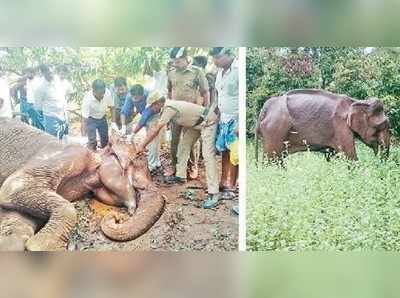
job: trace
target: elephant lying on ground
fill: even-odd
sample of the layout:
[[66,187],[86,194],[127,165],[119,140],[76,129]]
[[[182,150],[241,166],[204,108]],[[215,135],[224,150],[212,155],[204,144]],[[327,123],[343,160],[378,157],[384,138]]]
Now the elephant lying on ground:
[[355,148],[355,138],[359,139],[374,150],[376,155],[380,148],[382,156],[387,157],[389,153],[390,138],[388,118],[385,114],[383,105],[377,98],[370,98],[363,101],[359,101],[344,95],[338,95],[322,90],[306,89],[290,91],[281,96],[268,99],[261,110],[256,127],[256,137],[262,137],[264,151],[268,159],[281,158],[283,153],[291,153],[309,150],[327,153],[327,157],[337,152],[343,152],[346,157],[352,160],[358,160]]
[[[0,119],[0,205],[3,217],[13,216],[20,229],[26,228],[24,236],[28,238],[24,246],[29,250],[57,250],[66,248],[70,235],[77,221],[77,214],[71,202],[81,199],[87,194],[93,193],[98,200],[110,205],[126,207],[131,217],[125,222],[120,223],[111,214],[102,219],[101,228],[105,235],[114,240],[123,241],[131,240],[146,232],[158,219],[163,212],[165,201],[152,184],[145,156],[135,156],[135,145],[116,141],[100,153],[95,153],[78,144],[64,145],[54,138],[17,120]],[[41,228],[36,219],[46,223]]]

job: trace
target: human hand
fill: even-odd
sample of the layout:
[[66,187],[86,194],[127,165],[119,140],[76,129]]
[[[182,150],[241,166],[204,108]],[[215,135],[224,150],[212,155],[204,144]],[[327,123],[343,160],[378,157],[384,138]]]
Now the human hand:
[[122,127],[120,131],[119,131],[122,136],[125,136],[126,134],[126,129],[127,131],[126,126],[127,125],[122,125]]
[[136,148],[136,151],[137,155],[140,155],[144,153],[145,152],[145,148],[144,148],[143,144],[138,144]]
[[111,129],[118,133],[119,133],[119,129],[116,123],[114,121],[111,125]]

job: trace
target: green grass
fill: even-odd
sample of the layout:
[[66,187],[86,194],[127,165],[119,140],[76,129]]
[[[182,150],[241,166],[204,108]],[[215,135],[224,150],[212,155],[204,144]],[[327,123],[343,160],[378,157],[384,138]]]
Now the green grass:
[[327,163],[322,154],[307,152],[290,155],[286,162],[286,169],[276,166],[256,166],[254,156],[254,145],[247,146],[247,244],[248,250],[257,251],[306,251],[313,250],[336,251],[365,250],[400,250],[400,147],[392,147],[391,155],[388,161],[382,163],[371,150],[360,143],[357,147],[359,162],[351,162],[341,158]]

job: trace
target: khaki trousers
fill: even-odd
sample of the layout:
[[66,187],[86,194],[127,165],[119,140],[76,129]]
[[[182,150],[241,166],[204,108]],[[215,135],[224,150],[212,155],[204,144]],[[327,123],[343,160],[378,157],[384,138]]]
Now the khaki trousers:
[[183,136],[178,146],[177,161],[177,167],[176,176],[185,179],[187,175],[187,163],[189,159],[191,149],[194,143],[201,137],[202,141],[202,152],[204,159],[208,191],[209,194],[215,194],[219,192],[219,177],[217,169],[216,154],[215,142],[217,129],[217,123],[199,128],[187,128],[183,129]]
[[[182,128],[183,127],[174,123],[171,123],[170,130],[171,128],[171,144],[170,149],[171,159],[172,165],[175,170],[177,163],[177,161],[178,147],[181,140]],[[200,146],[201,148],[200,139],[193,144],[193,145],[191,149],[190,158],[189,162],[197,168],[198,164],[200,157]]]

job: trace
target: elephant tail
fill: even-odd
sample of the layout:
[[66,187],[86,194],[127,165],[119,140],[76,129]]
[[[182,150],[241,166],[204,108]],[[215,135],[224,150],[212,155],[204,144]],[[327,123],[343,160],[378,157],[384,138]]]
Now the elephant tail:
[[155,224],[164,212],[165,200],[163,196],[158,192],[154,190],[144,191],[141,195],[136,212],[125,222],[119,222],[115,215],[106,215],[101,222],[101,231],[109,238],[116,241],[128,241],[133,240],[144,234],[146,232]]
[[266,98],[262,109],[261,110],[256,123],[255,128],[255,156],[256,164],[258,164],[259,154],[259,138],[263,137],[260,129],[261,123],[264,119],[266,117],[267,111],[267,103],[269,98]]

